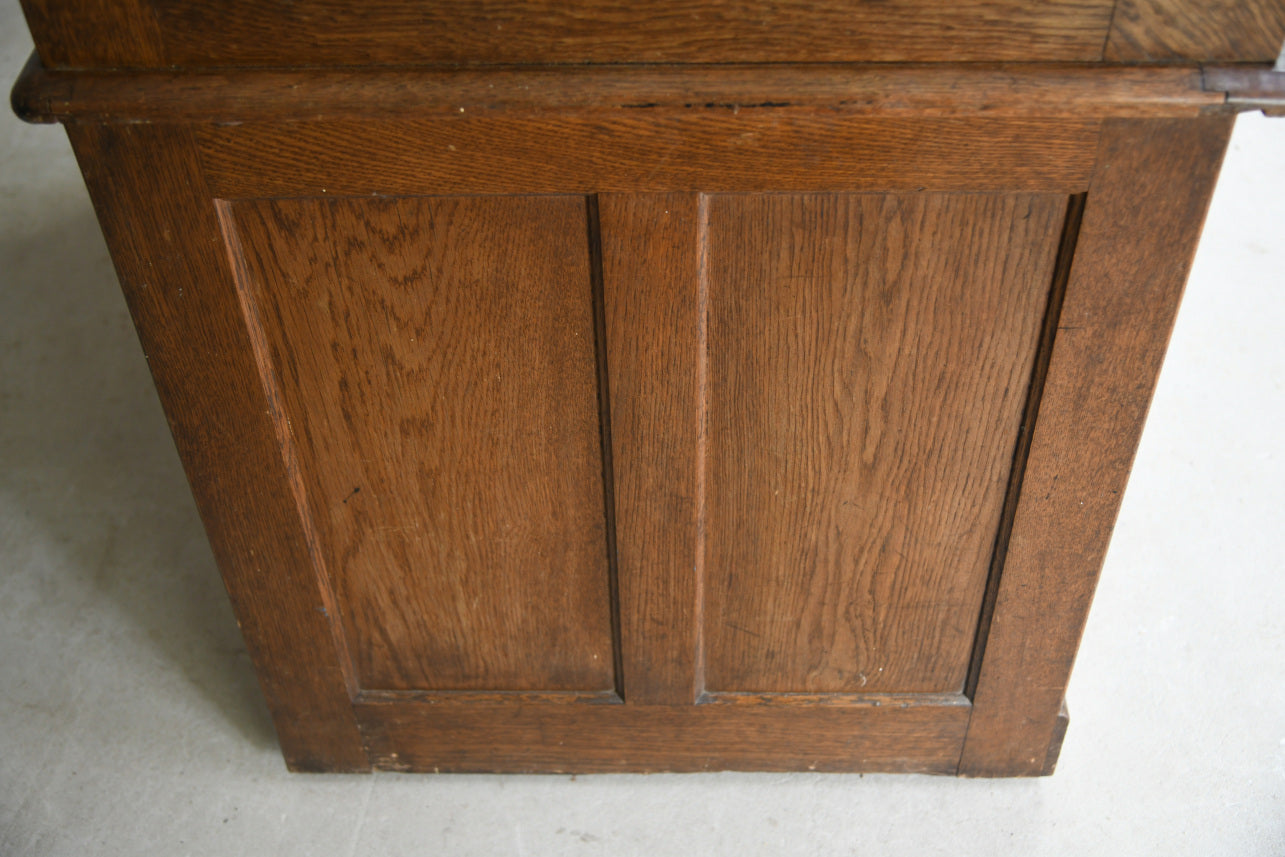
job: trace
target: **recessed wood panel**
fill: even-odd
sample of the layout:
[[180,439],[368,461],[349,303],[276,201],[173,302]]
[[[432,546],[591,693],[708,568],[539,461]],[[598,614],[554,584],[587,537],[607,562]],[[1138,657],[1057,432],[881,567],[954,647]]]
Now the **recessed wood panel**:
[[586,203],[582,196],[245,201],[230,206],[248,326],[264,339],[265,377],[279,390],[283,443],[295,461],[299,513],[312,523],[318,572],[329,575],[362,688],[394,690],[610,690],[614,687],[610,589],[599,417],[593,300]]
[[705,586],[706,689],[712,691],[957,693],[963,686],[1067,201],[1059,195],[920,195],[713,196],[707,201],[708,381],[708,451]]

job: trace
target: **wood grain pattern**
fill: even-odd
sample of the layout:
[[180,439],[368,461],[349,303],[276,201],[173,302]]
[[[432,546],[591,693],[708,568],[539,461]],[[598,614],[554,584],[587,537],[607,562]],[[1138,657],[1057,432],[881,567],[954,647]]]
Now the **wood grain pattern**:
[[709,205],[710,474],[706,593],[707,687],[711,690],[826,692],[957,692],[962,689],[1066,203],[1064,197],[1015,195],[712,196]]
[[614,684],[593,310],[585,200],[581,197],[246,201],[231,206],[248,276],[241,286],[261,317],[321,543],[363,689],[482,690],[610,690]]
[[1285,43],[1285,3],[1280,0],[1118,0],[1105,53],[1106,60],[1112,62],[1143,62],[1189,60],[1199,61],[1272,62]]
[[376,767],[393,770],[447,772],[562,772],[566,773],[736,770],[954,773],[969,708],[966,698],[956,697],[906,705],[806,706],[732,705],[669,706],[665,705],[484,706],[365,703],[356,706]]
[[692,704],[699,693],[697,584],[699,400],[700,257],[699,202],[697,195],[603,195],[599,197],[611,411],[625,702],[632,704]]
[[1000,521],[993,550],[964,693],[971,698],[975,692],[980,668],[983,661],[996,598],[1010,539],[1014,514],[1021,495],[1024,474],[1029,455],[1031,439],[1043,393],[1049,361],[1064,298],[1066,284],[1073,261],[1082,220],[1085,194],[1069,197],[1053,276],[1045,311],[1013,458]]
[[350,704],[353,677],[344,670],[345,646],[325,584],[318,577],[270,413],[274,406],[265,389],[239,303],[215,211],[198,167],[194,140],[187,129],[135,126],[108,127],[73,125],[68,128],[189,481],[273,717],[287,762],[294,770],[366,770],[369,766]]
[[1061,749],[1066,681],[1231,121],[1208,114],[1280,105],[1264,70],[1285,37],[1283,0],[654,0],[431,0],[22,0],[41,58],[24,69],[11,103],[29,121],[66,121],[200,510],[292,769],[495,771],[756,770],[913,771],[978,775],[1049,774]]
[[160,27],[148,0],[20,0],[39,55],[47,67],[67,69],[164,67],[165,63]]
[[637,116],[595,120],[553,115],[538,119],[463,116],[436,121],[370,122],[346,121],[314,125],[264,124],[204,127],[201,132],[203,163],[215,194],[228,198],[285,196],[524,193],[621,193],[703,191],[981,190],[1074,193],[1087,188],[1099,122],[1090,120],[843,118],[812,110],[764,112],[724,112],[674,117]]
[[867,693],[863,692],[851,693],[747,692],[706,692],[701,697],[699,704],[721,706],[746,706],[805,707],[814,706],[860,708],[879,708],[904,709],[921,706],[954,705],[968,704],[968,696],[958,693]]
[[982,666],[960,773],[974,776],[1039,775],[1046,769],[1071,668],[1231,126],[1231,117],[1211,117],[1199,120],[1115,122],[1107,124],[1098,156],[1100,168],[1087,198],[1075,261],[1071,270]]
[[[949,4],[933,0],[734,0],[657,0],[642,6],[622,0],[598,0],[570,5],[552,0],[440,0],[430,3],[378,0],[355,5],[337,0],[299,0],[267,3],[248,0],[168,0],[152,3],[161,26],[167,63],[181,67],[241,65],[343,65],[720,62],[863,61],[1099,60],[1111,14],[1112,0],[959,0]],[[28,0],[55,7],[68,0]],[[92,44],[81,49],[93,57]]]
[[675,114],[812,109],[853,116],[1086,118],[1188,116],[1223,107],[1224,99],[1203,85],[1200,69],[1192,65],[1128,67],[1075,64],[779,65],[767,74],[758,66],[575,66],[438,70],[399,68],[121,72],[65,72],[45,69],[34,56],[13,88],[14,108],[28,121],[205,122],[312,121],[357,118],[402,119],[502,113],[506,116],[578,115],[611,118],[623,110],[634,116],[670,117]]
[[1285,37],[1285,12],[1279,0],[969,0],[947,3],[936,0],[739,0],[730,4],[701,0],[660,0],[644,7],[616,0],[564,4],[548,0],[438,0],[432,3],[379,0],[356,5],[338,0],[220,0],[21,0],[40,55],[50,69],[166,68],[420,66],[573,64],[863,62],[1035,62],[1270,61]]

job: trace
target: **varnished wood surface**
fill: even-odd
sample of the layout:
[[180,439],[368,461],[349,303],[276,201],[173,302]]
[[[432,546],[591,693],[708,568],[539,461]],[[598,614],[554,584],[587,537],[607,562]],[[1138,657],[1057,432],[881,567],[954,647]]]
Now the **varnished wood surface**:
[[46,61],[51,67],[174,67],[453,64],[862,61],[1096,60],[1100,57],[1112,11],[1112,0],[958,0],[948,3],[937,0],[733,0],[658,0],[644,5],[618,0],[593,0],[570,5],[552,0],[436,0],[431,3],[379,0],[356,4],[335,0],[256,1],[252,0],[98,0],[94,5],[65,0],[22,0]]
[[440,691],[430,690],[359,690],[352,699],[358,703],[408,703],[416,705],[477,706],[498,706],[516,709],[528,706],[620,705],[624,700],[616,690],[594,691],[481,691],[459,690]]
[[731,112],[811,108],[848,115],[1036,117],[1185,116],[1221,107],[1225,100],[1202,84],[1200,69],[1193,65],[1139,67],[1080,64],[988,64],[874,65],[796,64],[774,66],[720,65],[612,67],[597,66],[435,70],[427,69],[344,69],[117,72],[47,71],[34,56],[12,92],[15,109],[29,121],[292,121],[355,118],[419,118],[459,114],[545,115],[549,112],[608,115],[624,110],[657,117],[700,111]]
[[369,766],[349,701],[353,682],[332,595],[318,576],[311,545],[303,527],[271,413],[280,405],[267,395],[239,302],[214,206],[202,179],[191,134],[183,129],[135,126],[116,127],[72,126],[69,131],[201,516],[269,706],[288,765],[297,770],[364,770]]
[[363,703],[355,706],[377,768],[429,772],[566,772],[750,770],[763,771],[888,771],[954,774],[969,708],[966,698],[958,697],[905,705],[827,706],[702,705],[686,706],[575,705],[571,706],[426,706],[414,703]]
[[96,0],[21,0],[41,58],[50,69],[205,69],[218,68],[696,63],[1075,61],[1079,62],[1270,61],[1285,37],[1285,9],[1280,0],[961,0],[858,0],[851,2],[664,0],[641,7],[618,0],[601,0],[569,6],[549,0],[442,0],[430,3],[383,0],[356,5],[336,0],[300,0],[290,3],[243,0]]
[[906,709],[919,706],[964,705],[970,703],[965,694],[956,693],[934,693],[858,692],[854,693],[758,692],[715,692],[702,693],[699,702],[703,705],[727,706],[785,706],[795,708],[817,706],[829,707]]
[[708,690],[826,692],[956,692],[962,689],[1066,204],[1065,197],[1010,195],[714,196],[709,200],[709,484],[706,569],[706,681]]
[[1087,198],[1077,249],[1063,304],[982,666],[960,772],[967,775],[1038,775],[1045,770],[1071,668],[1231,126],[1230,117],[1197,120],[1117,122],[1107,124],[1099,152],[1100,169]]
[[701,690],[699,670],[699,516],[701,367],[699,341],[702,317],[700,204],[697,195],[607,195],[598,198],[603,254],[603,277],[613,445],[614,501],[616,510],[624,698],[629,703],[692,704]]
[[590,119],[554,115],[539,119],[466,116],[431,121],[337,122],[306,126],[271,124],[202,127],[202,162],[213,193],[226,198],[280,196],[551,193],[627,193],[701,191],[981,190],[1074,193],[1087,188],[1099,123],[1093,120],[844,118],[811,111],[727,112],[665,118],[636,116]]
[[[855,1],[555,5],[545,0],[210,3],[206,0],[23,0],[46,65],[30,64],[12,97],[25,119],[67,121],[209,533],[292,768],[340,770],[898,770],[979,775],[1049,773],[1061,742],[1065,683],[1230,121],[1199,114],[1240,109],[1264,65],[1199,67],[1271,59],[1285,31],[1281,0]],[[1080,244],[1064,226],[1068,195],[1087,199]],[[1060,237],[1069,278],[1060,320],[1053,266]]]
[[45,65],[51,68],[144,68],[166,66],[160,30],[149,0],[92,0],[88,2],[73,0],[22,0],[21,4],[39,54]]
[[611,690],[613,655],[587,220],[584,197],[247,201],[232,206],[239,250],[245,258],[247,305],[267,337],[271,368],[277,377],[307,496],[363,689],[480,690]]
[[983,661],[999,583],[1008,549],[1014,515],[1020,498],[1033,431],[1042,399],[1049,361],[1064,298],[1066,284],[1074,259],[1083,213],[1085,194],[1069,197],[1063,224],[1055,266],[1025,401],[1002,511],[990,563],[985,594],[975,636],[965,694],[971,698],[976,689],[979,669]]
[[1272,62],[1281,50],[1285,37],[1285,0],[1117,0],[1113,21],[1104,57],[1109,62],[1168,62],[1184,60],[1239,62]]

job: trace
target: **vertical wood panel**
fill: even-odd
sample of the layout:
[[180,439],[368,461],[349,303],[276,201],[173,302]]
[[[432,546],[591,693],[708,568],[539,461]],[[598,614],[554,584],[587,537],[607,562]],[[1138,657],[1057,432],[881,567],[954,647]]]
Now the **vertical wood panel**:
[[712,196],[709,217],[710,472],[707,575],[707,669],[709,690],[820,692],[958,692],[963,685],[1066,204],[1061,196],[997,195]]
[[263,322],[310,503],[364,690],[611,690],[613,657],[592,294],[585,199],[569,197],[530,197],[245,201],[232,205],[249,278],[244,285]]
[[1115,121],[1106,124],[1098,156],[1099,169],[1088,194],[1075,258],[1068,283],[982,665],[960,772],[981,777],[1042,774],[1057,736],[1064,693],[1083,627],[1232,123],[1230,116],[1197,120]]
[[68,130],[97,211],[179,452],[275,723],[288,765],[297,770],[366,770],[369,766],[350,704],[351,677],[344,674],[341,633],[317,575],[277,437],[268,399],[237,296],[215,209],[198,168],[194,142],[187,130],[150,126],[99,127],[70,124]]
[[664,195],[601,195],[599,205],[603,251],[604,301],[614,457],[617,558],[620,592],[624,694],[627,703],[691,704],[698,693],[697,526],[700,384],[698,335],[701,328],[699,266],[701,243],[699,196],[692,194]]

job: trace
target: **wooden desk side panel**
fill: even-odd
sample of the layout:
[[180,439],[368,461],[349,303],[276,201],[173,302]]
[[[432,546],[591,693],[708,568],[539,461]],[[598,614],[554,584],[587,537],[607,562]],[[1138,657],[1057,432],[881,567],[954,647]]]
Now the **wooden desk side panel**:
[[823,693],[959,693],[963,687],[1067,204],[1063,195],[913,193],[712,195],[708,201],[709,379],[708,543],[705,561],[706,682],[708,691]]
[[[683,586],[699,577],[648,561],[645,526],[624,532],[622,552],[643,557],[645,566],[623,588],[625,644],[625,706],[584,699],[598,714],[581,713],[582,702],[510,696],[450,695],[485,687],[398,682],[384,696],[361,694],[331,577],[317,503],[330,495],[309,489],[306,461],[291,425],[290,367],[271,302],[246,293],[262,244],[237,211],[242,202],[226,201],[198,164],[192,137],[210,131],[129,124],[112,128],[71,126],[111,245],[215,551],[278,723],[288,761],[298,769],[352,770],[365,768],[364,743],[393,730],[411,745],[384,745],[388,753],[409,752],[423,769],[441,756],[443,734],[431,727],[436,712],[476,710],[479,742],[493,726],[496,742],[506,734],[504,710],[568,730],[599,717],[620,718],[620,728],[576,739],[599,743],[598,756],[615,752],[606,742],[637,728],[700,728],[686,738],[679,733],[638,735],[646,750],[634,756],[651,769],[693,765],[684,754],[701,754],[699,734],[724,747],[699,765],[793,767],[815,750],[829,769],[942,771],[956,757],[968,702],[961,698],[941,707],[919,693],[881,707],[876,699],[855,702],[877,712],[846,719],[830,710],[836,701],[785,694],[750,713],[730,699],[695,704],[700,685],[699,609]],[[608,356],[641,353],[628,337],[657,340],[701,317],[701,259],[675,246],[672,321],[644,310],[652,296],[651,253],[631,246],[620,231],[640,224],[617,198],[603,196],[606,296],[612,305],[606,344]],[[321,139],[335,139],[335,125],[320,123],[292,126],[273,163],[244,167],[242,188],[253,198],[256,180],[280,176],[276,164],[306,160]],[[916,178],[955,189],[966,160],[970,176],[996,163],[942,146],[925,169]],[[581,184],[600,180],[594,169],[551,143],[507,177],[534,182],[550,160],[570,160]],[[805,728],[769,765],[770,751],[732,752],[736,742],[790,730],[789,723]],[[392,175],[421,192],[425,165],[448,171],[434,151],[406,152],[406,170]],[[897,160],[897,153],[920,152],[909,122],[895,141],[858,135],[851,139]],[[655,131],[629,168],[648,186],[647,170],[673,157]],[[758,184],[769,189],[772,172],[792,170],[789,148],[765,151]],[[702,213],[691,212],[684,196],[678,210],[693,249],[701,246]],[[674,439],[679,451],[670,466],[681,470],[692,450],[699,417]],[[669,644],[649,633],[648,598],[662,622],[677,623]],[[385,713],[422,711],[424,728],[380,724]],[[630,713],[649,703],[684,704],[692,713],[672,716]],[[620,483],[641,485],[638,460],[622,455]],[[488,749],[493,769],[522,769],[523,750],[511,745],[512,762],[505,761]],[[350,165],[366,163],[357,155],[376,140],[363,134],[347,142]],[[1096,122],[1062,128],[1065,141],[1093,136]],[[685,356],[659,354],[660,361],[677,360],[667,371],[676,381],[688,372]],[[681,528],[661,564],[685,561]],[[817,116],[810,134],[843,134],[842,126]],[[557,218],[561,229],[586,239],[583,219]],[[903,747],[880,745],[904,720],[908,738]],[[652,675],[628,671],[659,653],[660,670]],[[1062,181],[1074,188],[1086,168],[1077,160]],[[675,515],[682,519],[685,473],[678,473]],[[368,195],[359,204],[374,212],[391,203]],[[984,120],[970,127],[979,140],[997,126]],[[298,323],[289,339],[307,341],[309,324]],[[692,355],[698,354],[699,330],[687,329]],[[1002,145],[993,156],[1005,165],[1012,154]],[[670,763],[665,761],[664,741],[676,741]],[[1065,169],[1051,154],[1040,168]],[[482,189],[499,193],[503,186],[493,177]],[[579,268],[568,288],[585,289]],[[404,230],[393,228],[387,240],[405,240]],[[739,723],[760,724],[736,738]],[[669,590],[663,575],[671,570],[677,589]],[[660,396],[680,390],[661,381]],[[155,287],[155,269],[163,274],[164,290]],[[322,180],[345,176],[338,166]],[[289,264],[297,275],[309,265]],[[874,730],[860,734],[867,717]],[[808,714],[817,705],[831,713]],[[815,732],[830,723],[835,733]]]
[[[459,770],[600,770],[729,767],[953,771],[971,710],[959,773],[974,775],[1042,774],[1065,721],[1060,707],[1078,641],[1232,119],[1110,121],[1093,160],[1074,146],[1097,139],[1099,123],[928,122],[936,142],[925,152],[912,120],[851,125],[824,118],[710,116],[686,120],[706,137],[676,156],[664,126],[646,133],[620,169],[587,123],[570,148],[556,134],[524,140],[520,125],[498,141],[481,132],[504,128],[502,118],[457,127],[421,120],[384,140],[376,132],[396,127],[335,123],[214,128],[68,125],[176,440],[291,767],[301,770],[364,770],[371,764],[431,771],[438,759]],[[601,235],[602,295],[593,333],[608,359],[600,390],[617,425],[615,477],[604,467],[603,484],[616,495],[619,543],[625,704],[506,698],[361,698],[299,475],[287,441],[281,388],[270,380],[269,339],[247,320],[223,197],[322,195],[336,178],[351,195],[452,192],[469,193],[685,190],[722,162],[743,120],[767,138],[727,169],[703,177],[736,190],[779,191],[781,179],[815,189],[880,192],[971,189],[1079,193],[1092,175],[1087,204],[972,704],[967,699],[840,703],[781,693],[757,706],[693,699],[702,690],[701,569],[679,564],[701,555],[705,429],[702,352],[708,335],[708,204],[694,194],[649,198],[605,195],[591,202],[601,230],[633,230],[675,213],[652,247],[622,233]],[[796,152],[812,144],[832,158],[833,171],[814,176],[795,164]],[[460,128],[479,137],[461,174],[448,147]],[[1037,155],[1048,142],[1020,131],[1059,133],[1066,153]],[[484,170],[488,142],[509,153],[499,173]],[[648,405],[609,398],[628,392],[673,399]],[[955,129],[970,133],[976,148],[945,146]],[[684,416],[671,440],[662,437],[668,409]],[[842,162],[886,165],[886,171],[867,178]],[[649,512],[651,494],[668,483],[673,493]],[[1035,158],[1028,171],[1006,175],[1004,166]],[[628,119],[614,129],[622,136],[648,123]],[[992,150],[981,142],[998,129],[1008,132]],[[752,743],[781,740],[780,756]],[[894,163],[919,171],[898,176]],[[655,671],[630,673],[646,660]]]
[[1221,161],[1232,127],[1232,117],[1209,117],[1196,120],[1111,121],[1106,123],[1063,304],[984,653],[960,773],[971,777],[1043,774],[1058,732],[1066,686]]
[[614,691],[612,606],[599,404],[589,212],[584,196],[486,196],[247,200],[220,203],[239,261],[238,285],[247,316],[264,337],[264,370],[275,377],[300,479],[300,505],[317,535],[319,566],[333,588],[361,689],[400,691]]

